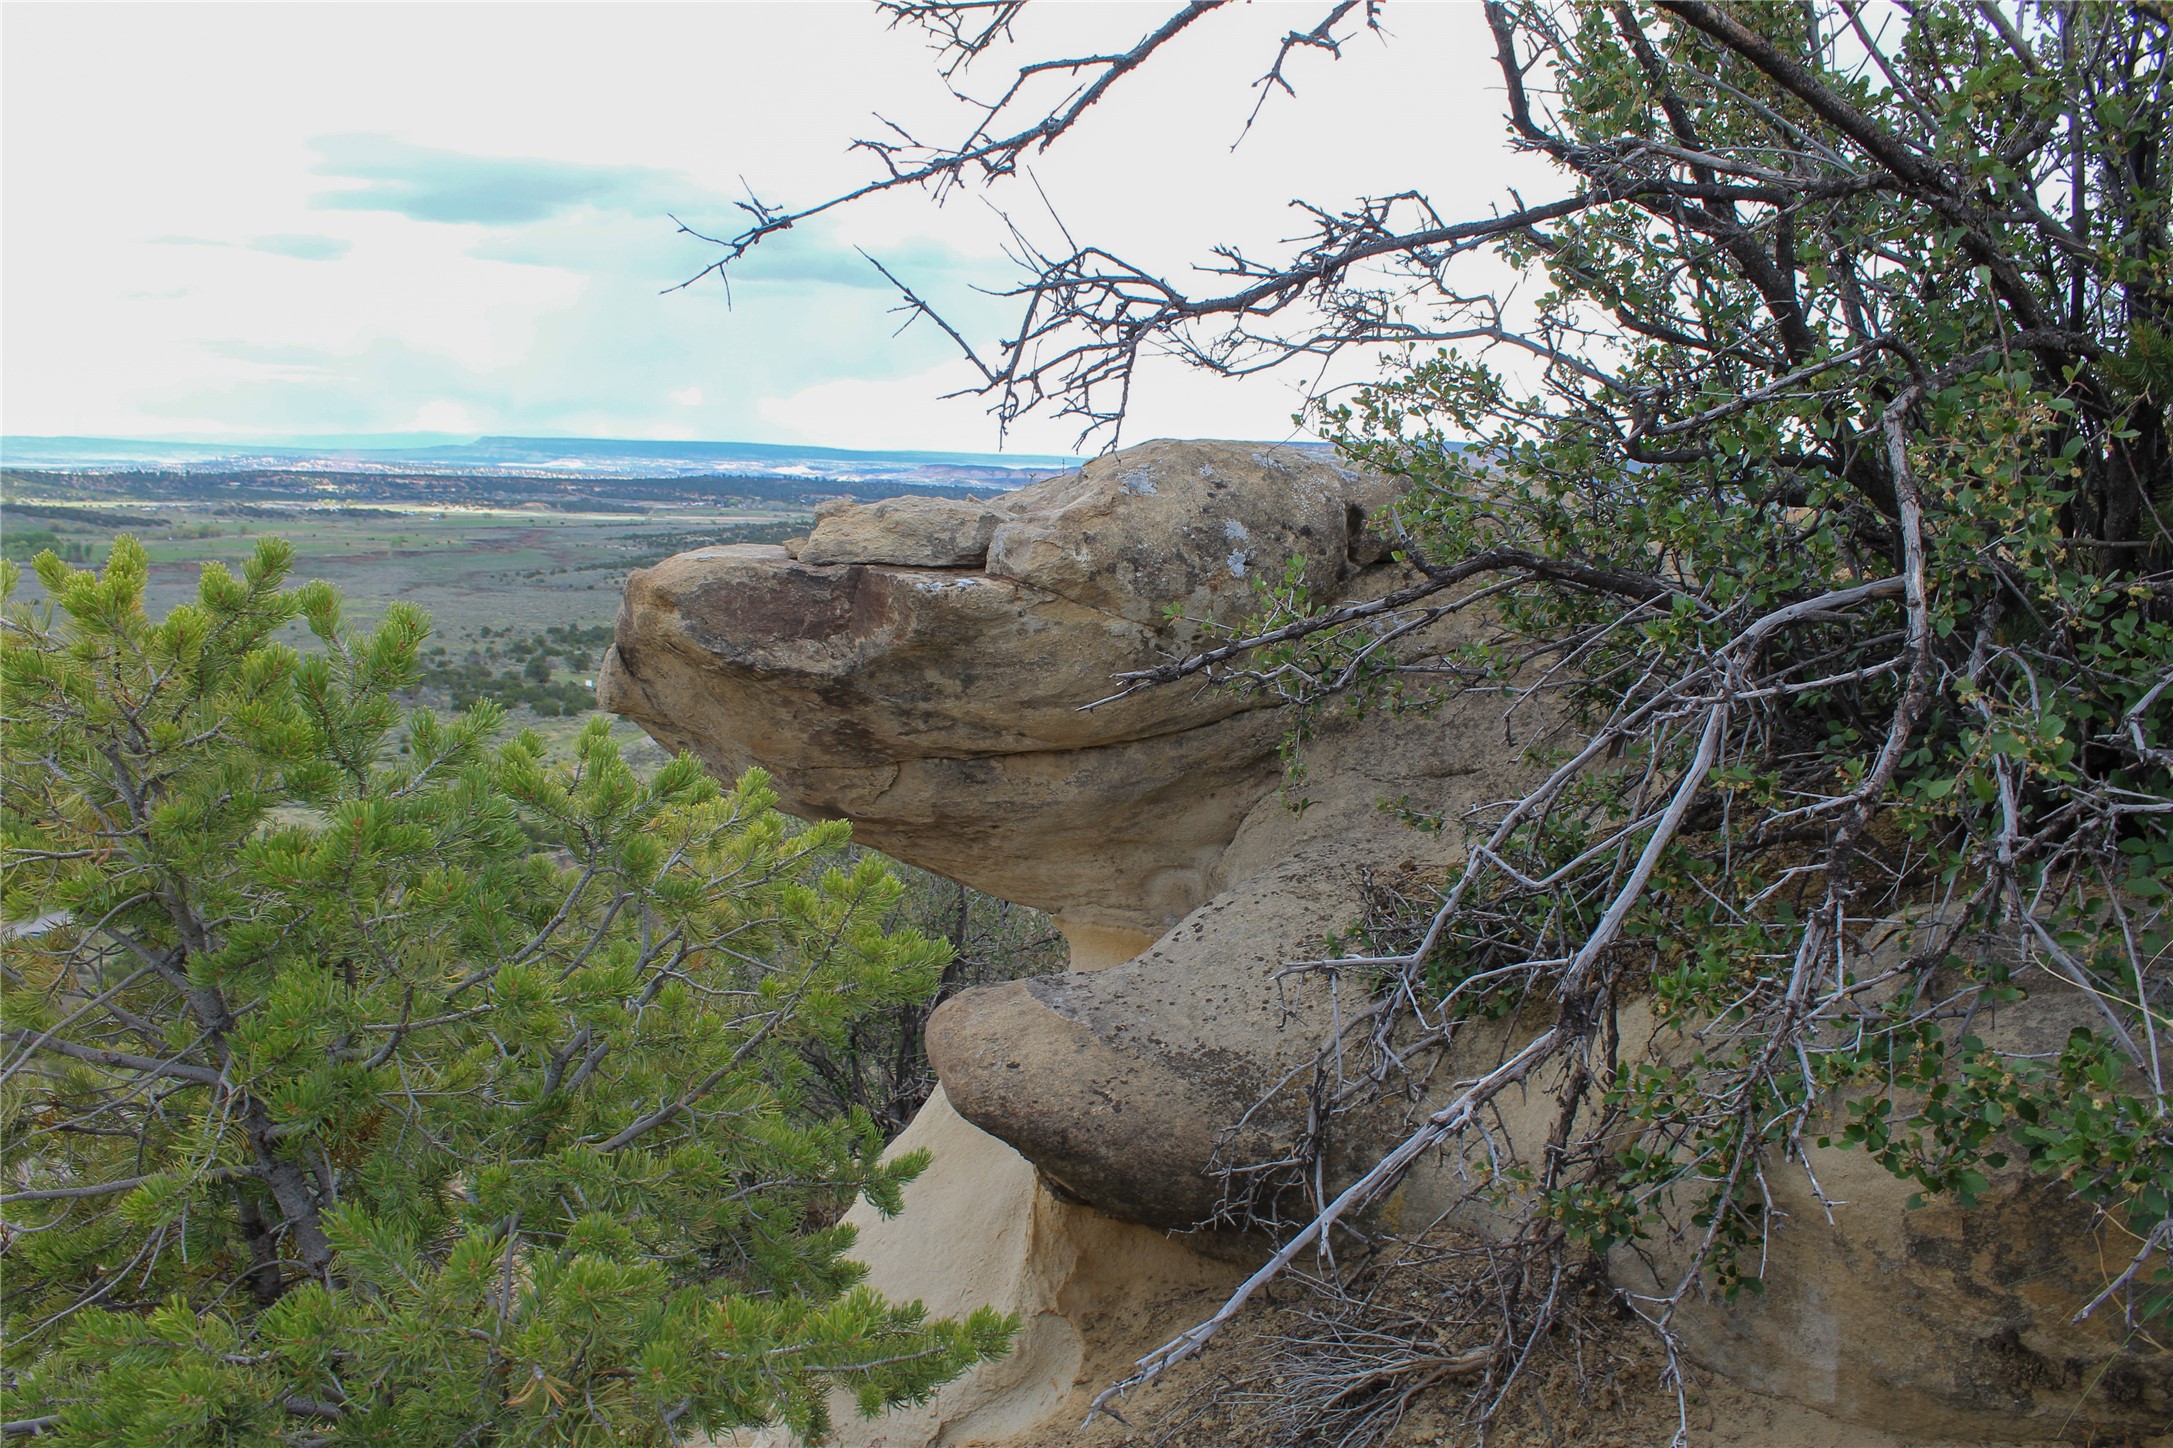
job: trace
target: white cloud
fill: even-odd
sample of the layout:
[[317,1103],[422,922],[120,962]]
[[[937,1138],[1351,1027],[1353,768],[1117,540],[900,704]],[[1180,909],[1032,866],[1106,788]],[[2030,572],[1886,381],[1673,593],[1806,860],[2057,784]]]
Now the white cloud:
[[457,402],[442,399],[426,403],[417,410],[406,431],[433,433],[460,434],[480,433],[484,430],[467,407]]
[[981,401],[941,397],[971,381],[972,373],[960,363],[948,363],[922,372],[884,380],[843,378],[811,385],[784,395],[759,397],[753,410],[770,434],[780,440],[849,448],[953,449],[965,438],[975,450],[993,448],[993,426]]
[[[189,6],[132,8],[121,26],[105,6],[12,7],[0,81],[6,135],[4,388],[7,431],[261,436],[416,427],[422,415],[523,432],[771,438],[879,446],[992,447],[996,429],[977,400],[935,401],[972,374],[943,364],[949,344],[924,326],[893,339],[892,301],[853,246],[866,245],[985,341],[1003,333],[1009,312],[972,288],[1009,282],[1003,222],[971,196],[937,209],[922,194],[887,196],[765,241],[732,286],[662,294],[716,254],[673,228],[666,209],[714,235],[736,227],[742,175],[766,201],[800,204],[866,178],[871,161],[844,148],[876,111],[936,135],[961,126],[916,35],[886,29],[874,6],[776,2],[711,6]],[[1483,211],[1513,176],[1542,194],[1532,163],[1507,158],[1482,17],[1475,6],[1391,6],[1394,45],[1361,38],[1340,61],[1300,54],[1292,71],[1300,99],[1274,98],[1243,148],[1228,152],[1281,33],[1319,8],[1262,3],[1218,12],[1161,65],[1127,79],[1075,134],[1033,161],[1035,179],[1072,227],[1177,278],[1218,239],[1265,250],[1303,226],[1282,203],[1425,186],[1452,210]],[[1142,373],[1130,435],[1285,435],[1295,375],[1224,384],[1159,363]],[[1020,26],[1029,44],[1129,45],[1157,5],[1031,6]],[[1057,234],[1034,186],[1022,176],[992,196],[1038,238]],[[1034,422],[1013,437],[1034,450],[1069,450],[1075,428]],[[328,208],[328,188],[370,192]]]

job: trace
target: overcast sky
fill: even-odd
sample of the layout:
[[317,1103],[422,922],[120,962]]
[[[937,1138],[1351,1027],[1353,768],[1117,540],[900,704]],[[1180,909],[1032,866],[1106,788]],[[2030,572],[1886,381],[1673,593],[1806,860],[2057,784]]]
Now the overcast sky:
[[[695,5],[7,5],[4,24],[4,156],[0,156],[0,425],[7,433],[258,440],[420,433],[724,439],[992,451],[998,435],[978,403],[933,401],[969,374],[925,324],[896,337],[890,298],[856,245],[991,336],[1004,318],[971,289],[1008,280],[996,213],[975,195],[936,208],[918,194],[886,197],[765,242],[732,283],[663,293],[712,259],[666,217],[729,232],[742,179],[767,201],[801,205],[872,174],[846,147],[882,113],[948,135],[960,127],[918,34],[888,31],[872,5],[845,0]],[[1490,39],[1477,5],[1396,0],[1385,8],[1392,41],[1361,37],[1339,59],[1304,53],[1290,67],[1300,97],[1275,99],[1239,150],[1230,152],[1279,35],[1326,5],[1240,4],[1211,16],[1033,168],[1065,223],[1144,262],[1180,269],[1220,239],[1264,245],[1299,229],[1285,203],[1420,187],[1448,209],[1479,215],[1514,183],[1551,195],[1545,174],[1507,152]],[[1163,365],[1143,378],[1127,436],[1287,436],[1297,376],[1220,382]],[[1169,7],[1040,0],[1020,32],[1026,50],[1132,43]],[[1077,430],[1050,423],[1014,431],[1013,448],[1068,451]],[[993,196],[1032,226],[1050,223],[1024,181]],[[988,93],[1006,74],[992,64],[965,84]]]

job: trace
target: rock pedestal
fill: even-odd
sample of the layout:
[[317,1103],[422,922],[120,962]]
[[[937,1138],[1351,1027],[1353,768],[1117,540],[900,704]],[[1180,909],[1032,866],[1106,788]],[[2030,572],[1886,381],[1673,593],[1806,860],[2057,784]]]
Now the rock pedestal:
[[[1062,1442],[1066,1379],[1128,1315],[1077,1306],[1217,1283],[1222,1269],[1159,1234],[1207,1220],[1225,1197],[1216,1171],[1291,1135],[1294,1092],[1259,1108],[1356,1003],[1287,968],[1355,919],[1369,871],[1437,878],[1451,863],[1441,839],[1407,830],[1383,807],[1402,801],[1446,817],[1518,791],[1524,749],[1550,721],[1492,695],[1466,695],[1426,718],[1330,710],[1312,719],[1305,779],[1286,782],[1277,750],[1294,721],[1266,695],[1180,684],[1116,697],[1112,676],[1179,656],[1257,609],[1256,581],[1293,571],[1319,599],[1372,597],[1404,580],[1382,541],[1392,487],[1305,449],[1157,441],[980,506],[914,499],[830,508],[795,546],[702,548],[633,574],[598,685],[601,702],[727,778],[760,764],[794,813],[852,819],[858,839],[896,857],[1059,917],[1085,970],[964,993],[934,1014],[928,1044],[946,1091],[906,1136],[937,1155],[895,1222],[856,1217],[876,1286],[950,1312],[992,1301],[1029,1322],[1015,1356],[945,1389],[927,1409],[852,1431],[862,1443]],[[1758,1390],[1856,1419],[1985,1441],[2053,1436],[2076,1418],[2119,1429],[2156,1428],[2173,1415],[2173,1358],[2120,1340],[2109,1323],[2067,1321],[2127,1249],[2089,1239],[2090,1215],[2037,1184],[2005,1179],[1975,1213],[1905,1210],[1908,1189],[1860,1156],[1820,1164],[1834,1219],[1786,1172],[1759,1300],[1685,1309],[1676,1326],[1692,1359]],[[1413,1223],[1450,1210],[1483,1227],[1452,1161],[1422,1167],[1388,1209]],[[1497,1111],[1501,1149],[1536,1151],[1549,1118],[1544,1074]],[[1446,1093],[1509,1045],[1479,1031],[1435,1079]],[[1667,1244],[1614,1262],[1617,1283],[1646,1292],[1668,1275]],[[1329,1169],[1354,1172],[1371,1144],[1362,1122]],[[2021,1032],[2058,1028],[2064,1005],[2049,997]]]

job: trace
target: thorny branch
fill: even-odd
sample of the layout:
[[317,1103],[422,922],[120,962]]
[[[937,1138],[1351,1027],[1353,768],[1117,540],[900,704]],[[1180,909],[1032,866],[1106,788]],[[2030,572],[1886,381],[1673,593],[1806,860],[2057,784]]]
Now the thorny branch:
[[[2169,20],[2161,7],[1866,7],[1492,0],[1484,8],[1513,146],[1554,163],[1557,193],[1448,212],[1421,189],[1295,207],[1303,230],[1271,255],[1221,246],[1182,277],[1071,235],[1044,246],[1013,220],[1015,327],[991,345],[945,325],[1002,424],[1045,409],[1114,446],[1141,357],[1160,351],[1225,377],[1366,350],[1402,358],[1406,372],[1317,420],[1371,464],[1413,479],[1398,577],[1373,598],[1281,601],[1217,646],[1118,676],[1112,699],[1186,679],[1266,690],[1297,707],[1481,682],[1507,706],[1572,719],[1573,737],[1520,795],[1464,821],[1464,862],[1433,890],[1408,895],[1364,944],[1287,967],[1365,989],[1313,1066],[1278,1084],[1306,1126],[1277,1160],[1228,1164],[1231,1221],[1286,1230],[1281,1250],[1212,1317],[1158,1349],[1095,1407],[1200,1351],[1266,1281],[1330,1241],[1426,1152],[1447,1149],[1487,1193],[1519,1171],[1533,1195],[1481,1396],[1497,1407],[1552,1317],[1563,1262],[1691,1197],[1702,1218],[1653,1293],[1626,1296],[1673,1355],[1675,1306],[1691,1291],[1749,1280],[1775,1215],[1772,1171],[1792,1161],[1824,1208],[1806,1148],[1868,1090],[1905,1102],[1933,1079],[1908,1074],[1927,1051],[1971,1090],[1976,1022],[2018,982],[2055,978],[2093,1002],[2144,1152],[2173,1150],[2163,1048],[2173,995],[2151,853],[2173,808],[2173,673],[2149,653],[2173,614],[2166,198]],[[711,272],[778,230],[877,190],[1001,182],[1179,39],[1244,11],[1192,3],[1122,51],[1024,62],[954,146],[864,142],[885,169],[863,189],[790,212],[757,204]],[[1387,1156],[1339,1191],[1316,1175],[1329,1122],[1372,1101],[1425,1099],[1477,1011],[1548,1013],[1495,1068],[1474,1071]],[[1389,39],[1384,6],[1343,1],[1281,37],[1239,138],[1306,61],[1336,58],[1359,27]],[[929,29],[952,80],[1008,43],[1020,6],[889,3],[894,18]],[[1511,1161],[1484,1118],[1494,1093],[1543,1074],[1560,1104],[1543,1161]],[[1966,1141],[1885,1139],[1861,1122],[1863,1147],[1933,1191],[1963,1191]],[[1681,999],[1702,1065],[1628,1051],[1621,1012]],[[2169,1229],[2137,1216],[2133,1260],[2082,1313],[2118,1302],[2131,1321]],[[1551,289],[1524,300],[1458,289],[1461,258],[1491,250]],[[1451,618],[1489,619],[1491,655],[1437,644]],[[1302,1223],[1254,1207],[1294,1184],[1312,1196]],[[1515,353],[1536,379],[1514,388],[1488,364]],[[890,269],[908,317],[943,318]],[[1029,118],[1045,79],[1071,86]]]

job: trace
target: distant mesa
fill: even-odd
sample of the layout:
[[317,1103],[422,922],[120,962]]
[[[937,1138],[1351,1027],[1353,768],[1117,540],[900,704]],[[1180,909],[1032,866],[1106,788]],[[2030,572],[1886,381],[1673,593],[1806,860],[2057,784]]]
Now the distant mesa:
[[281,471],[456,476],[526,476],[672,478],[720,474],[810,481],[879,482],[1008,490],[1078,467],[1079,459],[1057,455],[952,453],[908,450],[875,451],[724,441],[485,437],[467,443],[424,437],[340,438],[271,445],[77,437],[0,436],[0,463],[8,467],[79,472],[121,472],[154,469],[194,472]]

